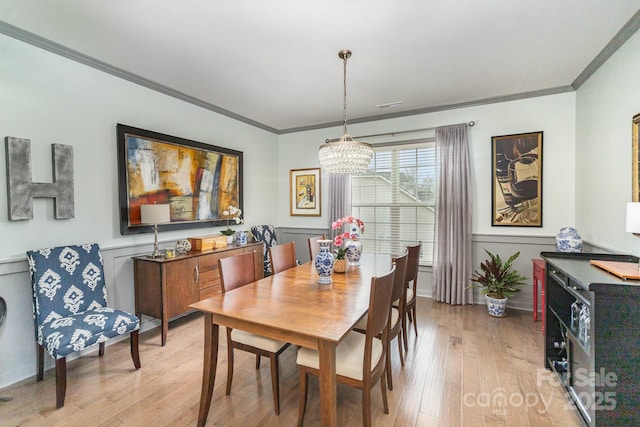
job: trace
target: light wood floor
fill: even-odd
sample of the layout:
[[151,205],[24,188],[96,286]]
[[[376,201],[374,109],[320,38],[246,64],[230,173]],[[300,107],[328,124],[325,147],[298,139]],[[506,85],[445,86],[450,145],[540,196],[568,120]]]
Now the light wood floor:
[[[388,393],[391,414],[383,414],[379,385],[372,392],[373,420],[374,426],[581,426],[579,418],[552,376],[543,369],[543,339],[540,322],[533,323],[531,313],[510,310],[506,318],[498,319],[488,316],[485,306],[451,306],[426,299],[418,299],[418,338],[411,332],[406,367],[401,368],[396,343],[392,344],[394,390]],[[141,335],[140,346],[142,369],[135,372],[129,353],[128,339],[107,347],[104,358],[98,358],[97,353],[69,362],[66,403],[62,409],[55,411],[55,380],[53,370],[45,372],[45,380],[37,384],[35,377],[1,390],[0,396],[14,398],[9,402],[0,402],[0,426],[196,426],[201,382],[203,335],[203,317],[194,313],[171,323],[166,347],[161,347],[158,328]],[[255,370],[255,357],[243,352],[236,352],[236,367],[231,395],[225,396],[226,366],[226,349],[221,348],[208,426],[294,426],[297,420],[298,404],[298,379],[294,347],[289,347],[281,357],[281,415],[276,417],[273,410],[268,361],[263,360],[260,370]],[[360,391],[338,386],[338,417],[342,426],[362,426]],[[311,379],[305,426],[320,426],[318,380]],[[226,340],[221,330],[221,344]]]

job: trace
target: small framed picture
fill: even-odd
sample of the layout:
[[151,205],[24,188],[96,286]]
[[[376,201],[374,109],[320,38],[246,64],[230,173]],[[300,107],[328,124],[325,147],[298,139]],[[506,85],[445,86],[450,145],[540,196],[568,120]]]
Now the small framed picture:
[[542,227],[542,151],[543,131],[492,137],[492,226]]
[[320,183],[321,181],[320,168],[312,168],[308,169],[294,169],[290,170],[290,216],[321,216],[321,202]]

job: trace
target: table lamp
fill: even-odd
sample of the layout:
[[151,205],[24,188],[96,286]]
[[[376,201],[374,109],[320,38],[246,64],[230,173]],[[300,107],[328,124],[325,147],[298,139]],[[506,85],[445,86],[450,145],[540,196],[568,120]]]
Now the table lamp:
[[628,202],[626,212],[626,231],[632,233],[636,235],[640,235],[640,202]]
[[149,205],[140,205],[141,215],[141,224],[152,224],[154,227],[154,251],[151,257],[158,258],[164,257],[158,249],[158,224],[161,224],[170,222],[170,204],[149,204]]

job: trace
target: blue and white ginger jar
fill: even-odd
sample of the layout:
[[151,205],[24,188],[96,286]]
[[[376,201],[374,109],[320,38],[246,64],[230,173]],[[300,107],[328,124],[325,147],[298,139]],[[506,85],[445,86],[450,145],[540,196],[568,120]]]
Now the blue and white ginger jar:
[[236,244],[236,245],[241,246],[247,245],[247,235],[245,231],[240,231],[235,234]]
[[331,276],[333,272],[333,268],[335,260],[329,249],[332,242],[332,240],[319,240],[320,250],[316,256],[314,263],[316,269],[319,275],[318,283],[326,285],[327,284],[331,284],[332,280]]
[[575,253],[582,252],[582,239],[575,229],[571,227],[563,227],[560,231],[556,236],[556,248],[557,252],[566,252]]

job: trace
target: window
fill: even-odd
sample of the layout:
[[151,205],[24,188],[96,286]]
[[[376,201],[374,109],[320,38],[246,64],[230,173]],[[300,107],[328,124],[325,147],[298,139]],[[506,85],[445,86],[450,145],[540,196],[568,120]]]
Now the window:
[[364,252],[397,255],[404,253],[407,245],[412,245],[419,241],[423,241],[420,263],[424,265],[432,265],[435,222],[436,180],[436,163],[435,142],[431,140],[424,140],[417,143],[390,146],[374,147],[374,157],[366,173],[351,179],[352,214],[365,222],[365,232],[361,237]]

